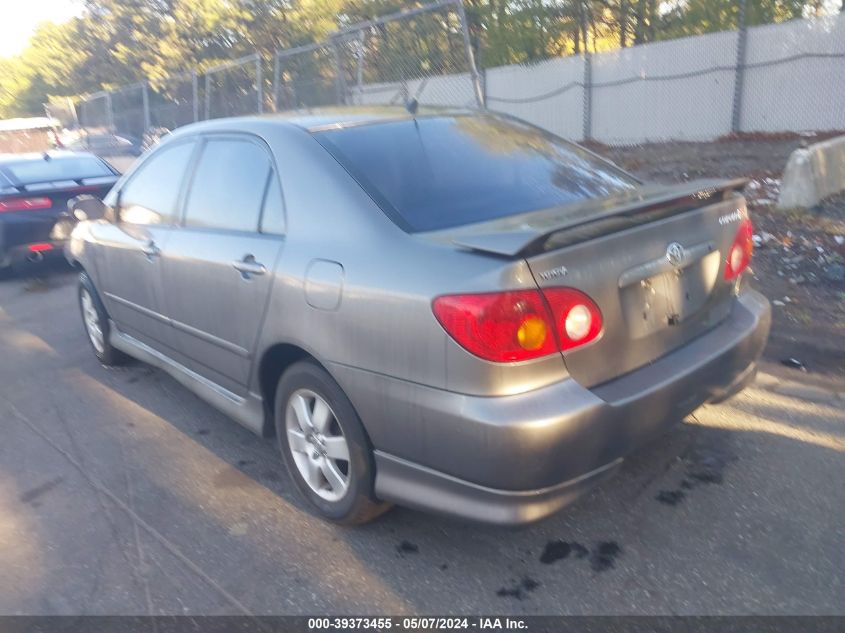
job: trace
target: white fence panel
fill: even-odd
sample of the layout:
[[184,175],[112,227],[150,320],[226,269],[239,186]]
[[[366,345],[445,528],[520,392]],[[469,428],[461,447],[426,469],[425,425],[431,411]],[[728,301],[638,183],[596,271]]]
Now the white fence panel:
[[415,97],[422,106],[466,108],[476,108],[477,103],[470,73],[460,73],[451,75],[435,76],[422,79],[408,80],[403,87],[403,82],[372,83],[363,85],[361,89],[349,87],[350,103],[361,105],[405,105],[406,101]]
[[[741,123],[741,131],[762,131],[767,132],[821,130],[845,130],[845,52],[845,13],[835,16],[813,20],[796,20],[781,24],[749,28]],[[803,55],[808,56],[777,64],[771,63]]]
[[600,53],[593,57],[592,136],[603,143],[628,144],[669,139],[697,141],[715,138],[730,132],[737,32],[721,32]]
[[584,80],[584,60],[579,55],[552,59],[529,65],[514,65],[487,69],[486,77],[487,104],[490,110],[502,112],[513,115],[566,138],[579,139],[583,136]]
[[403,86],[400,82],[365,83],[360,90],[353,88],[350,89],[352,103],[358,105],[403,105]]
[[470,73],[459,73],[450,75],[434,76],[408,81],[408,92],[409,98],[416,98],[421,105],[462,108],[478,106]]

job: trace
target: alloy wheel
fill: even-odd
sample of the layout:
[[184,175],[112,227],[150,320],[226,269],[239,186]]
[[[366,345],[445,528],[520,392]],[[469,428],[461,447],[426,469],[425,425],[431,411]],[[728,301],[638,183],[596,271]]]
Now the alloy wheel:
[[342,498],[348,489],[350,478],[350,462],[349,449],[346,439],[335,415],[328,403],[319,394],[307,389],[299,389],[291,394],[286,407],[285,420],[288,443],[298,471],[311,490],[325,500],[335,502]]
[[101,354],[104,353],[104,338],[98,311],[90,294],[87,290],[83,289],[81,293],[81,300],[83,320],[91,343],[97,352]]

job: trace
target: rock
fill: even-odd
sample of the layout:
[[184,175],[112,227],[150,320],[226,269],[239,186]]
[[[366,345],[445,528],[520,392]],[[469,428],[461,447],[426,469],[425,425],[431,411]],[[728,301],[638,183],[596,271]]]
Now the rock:
[[785,306],[785,304],[783,301],[779,300],[773,300],[772,303],[774,306],[781,307]]
[[837,235],[833,238],[837,245],[841,245],[845,244],[845,236]]

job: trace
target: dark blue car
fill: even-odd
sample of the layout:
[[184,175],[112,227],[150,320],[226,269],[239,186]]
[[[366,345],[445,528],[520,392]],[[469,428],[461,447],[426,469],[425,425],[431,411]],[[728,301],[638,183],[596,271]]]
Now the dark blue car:
[[82,194],[86,194],[101,198],[109,191],[119,175],[108,163],[90,153],[57,151],[38,154],[0,154],[0,271],[25,261],[39,262],[50,256],[61,254],[61,246],[65,236],[54,231],[59,216],[66,213],[68,200]]

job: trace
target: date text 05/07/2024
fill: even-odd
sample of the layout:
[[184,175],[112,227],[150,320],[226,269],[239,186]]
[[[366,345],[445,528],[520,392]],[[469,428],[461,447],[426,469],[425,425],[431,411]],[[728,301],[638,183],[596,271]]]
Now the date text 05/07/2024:
[[415,631],[420,630],[478,630],[493,631],[516,630],[527,630],[527,624],[524,619],[507,617],[477,617],[322,617],[308,618],[308,631],[331,630]]

